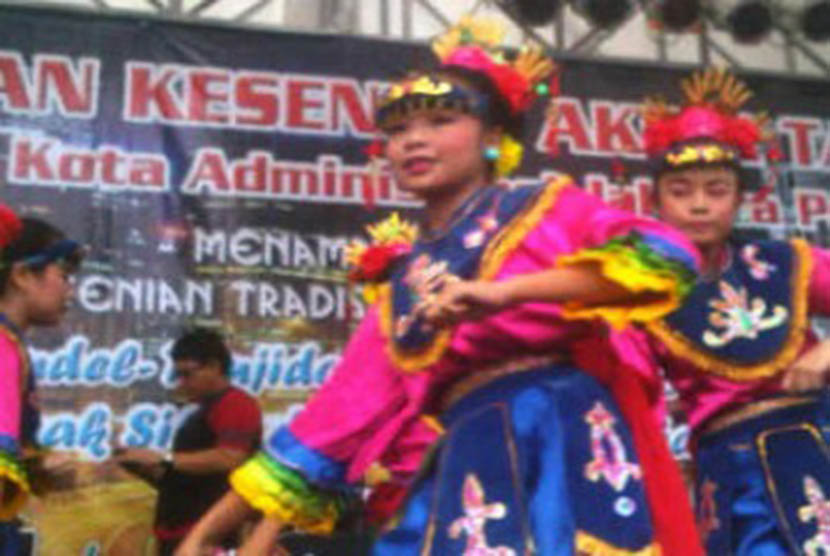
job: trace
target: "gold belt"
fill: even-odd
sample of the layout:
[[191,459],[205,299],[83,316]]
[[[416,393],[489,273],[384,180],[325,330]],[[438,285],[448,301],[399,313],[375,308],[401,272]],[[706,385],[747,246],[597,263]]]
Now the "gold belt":
[[535,370],[547,365],[565,362],[568,358],[561,354],[548,355],[519,358],[500,363],[496,365],[486,366],[470,374],[456,380],[442,396],[439,405],[442,411],[447,410],[458,401],[471,392],[495,380],[505,376]]
[[810,403],[815,401],[815,398],[810,396],[787,396],[767,399],[749,403],[748,404],[712,418],[705,424],[701,431],[700,437],[715,433],[747,420],[757,417],[776,410]]

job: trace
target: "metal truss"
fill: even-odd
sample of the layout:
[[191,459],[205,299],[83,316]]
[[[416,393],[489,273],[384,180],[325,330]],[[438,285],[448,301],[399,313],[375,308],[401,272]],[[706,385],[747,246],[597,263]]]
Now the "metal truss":
[[[1,4],[86,9],[108,13],[133,12],[181,21],[220,21],[234,25],[373,36],[403,40],[420,41],[435,35],[464,13],[505,13],[500,6],[504,0],[132,0],[0,0]],[[644,60],[667,65],[728,65],[740,70],[751,69],[778,73],[811,75],[830,79],[830,42],[808,43],[794,31],[779,23],[764,41],[750,47],[734,43],[728,34],[718,28],[712,15],[706,11],[697,32],[679,35],[652,29],[639,9],[628,20],[611,30],[593,27],[565,5],[551,24],[533,28],[513,18],[512,38],[517,43],[530,39],[545,45],[553,54],[606,59]],[[636,39],[641,43],[635,50],[617,48],[621,40],[630,41]]]

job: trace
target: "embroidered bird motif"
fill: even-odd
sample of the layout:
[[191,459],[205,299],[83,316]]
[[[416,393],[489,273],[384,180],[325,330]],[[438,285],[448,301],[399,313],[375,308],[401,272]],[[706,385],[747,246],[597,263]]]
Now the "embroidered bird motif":
[[709,304],[715,311],[710,314],[709,321],[714,327],[725,329],[719,334],[710,330],[705,330],[702,337],[704,343],[711,347],[722,347],[737,338],[757,339],[760,332],[777,327],[786,322],[789,313],[786,307],[777,304],[772,310],[772,315],[766,316],[767,304],[760,296],[749,301],[746,288],[741,287],[737,289],[722,279],[719,285],[722,298],[710,300]]
[[585,415],[585,420],[590,426],[590,442],[593,459],[586,464],[584,472],[587,479],[594,482],[602,478],[617,492],[624,490],[629,478],[640,479],[642,473],[639,465],[628,461],[625,447],[622,440],[613,427],[616,420],[601,402],[596,402],[592,409]]
[[504,504],[499,502],[486,504],[484,490],[478,478],[472,474],[467,474],[462,489],[462,503],[465,515],[454,520],[448,528],[448,535],[455,540],[464,534],[468,535],[462,556],[516,556],[515,550],[506,547],[490,547],[484,529],[486,522],[491,519],[501,519],[505,517],[507,512]]
[[758,246],[753,244],[746,244],[741,251],[741,256],[748,268],[751,276],[757,280],[766,280],[777,269],[776,265],[760,259],[758,257],[760,251]]
[[830,554],[830,503],[827,499],[819,483],[812,477],[807,474],[804,478],[804,493],[809,503],[799,508],[798,515],[802,522],[806,522],[815,519],[818,529],[816,534],[803,544],[806,555],[811,556],[826,555]]
[[698,521],[698,528],[702,539],[705,543],[711,533],[720,527],[720,522],[717,516],[717,506],[714,494],[717,489],[717,485],[708,478],[702,484],[700,490],[700,499]]

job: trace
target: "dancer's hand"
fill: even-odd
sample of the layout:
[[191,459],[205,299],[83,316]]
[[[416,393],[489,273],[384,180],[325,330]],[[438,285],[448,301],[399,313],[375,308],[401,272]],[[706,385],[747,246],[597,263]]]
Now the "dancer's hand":
[[786,370],[782,382],[783,388],[790,392],[799,392],[823,388],[827,384],[830,377],[830,339],[819,343],[803,354]]
[[421,302],[416,308],[415,312],[429,323],[435,326],[448,326],[461,321],[470,320],[501,310],[509,304],[509,298],[504,282],[466,281],[455,281],[445,285],[440,292],[429,297]]

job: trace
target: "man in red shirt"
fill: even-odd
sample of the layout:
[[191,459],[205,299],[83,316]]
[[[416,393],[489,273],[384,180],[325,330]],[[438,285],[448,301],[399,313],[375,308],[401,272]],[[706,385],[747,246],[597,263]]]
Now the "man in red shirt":
[[[172,554],[178,544],[197,521],[228,489],[227,474],[244,461],[258,449],[262,432],[262,415],[256,400],[230,383],[231,356],[220,335],[210,330],[197,328],[181,336],[174,344],[171,353],[181,392],[190,401],[198,404],[198,408],[186,418],[175,434],[171,451],[164,453],[142,448],[122,448],[116,450],[116,461],[154,486],[158,491],[154,530],[158,543],[160,556]],[[234,539],[227,539],[226,544],[232,544]]]

